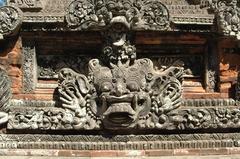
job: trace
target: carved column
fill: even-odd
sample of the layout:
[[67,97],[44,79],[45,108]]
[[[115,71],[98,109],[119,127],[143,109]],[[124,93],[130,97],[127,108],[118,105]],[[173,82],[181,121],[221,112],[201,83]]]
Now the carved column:
[[11,91],[11,86],[10,82],[11,83],[9,78],[6,72],[0,68],[0,125],[6,123],[8,120],[8,114],[7,114],[9,110],[10,103],[9,103],[12,96]]
[[217,43],[216,39],[213,38],[215,37],[211,37],[208,41],[208,45],[205,56],[206,78],[206,89],[208,92],[212,92],[216,91],[217,87],[217,83],[218,79],[217,80],[218,75],[218,71],[217,73],[218,67],[218,54]]
[[37,82],[37,63],[36,56],[35,43],[31,41],[28,40],[30,39],[23,39],[23,70],[23,91],[26,93],[31,93],[35,90]]
[[239,71],[237,80],[236,89],[236,97],[237,105],[240,105],[240,71]]

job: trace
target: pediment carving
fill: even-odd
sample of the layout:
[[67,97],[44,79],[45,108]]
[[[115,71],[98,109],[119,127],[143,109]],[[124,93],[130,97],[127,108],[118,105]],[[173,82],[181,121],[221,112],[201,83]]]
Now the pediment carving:
[[93,2],[89,0],[75,0],[71,2],[68,8],[66,19],[69,26],[74,28],[79,27],[83,29],[92,28],[99,28],[107,26],[115,16],[125,16],[126,22],[130,27],[134,29],[155,30],[166,30],[168,27],[170,22],[169,17],[169,12],[166,6],[159,1],[153,0],[149,1],[145,0],[138,1],[132,0],[126,0],[120,1],[114,0],[106,1],[102,0]]

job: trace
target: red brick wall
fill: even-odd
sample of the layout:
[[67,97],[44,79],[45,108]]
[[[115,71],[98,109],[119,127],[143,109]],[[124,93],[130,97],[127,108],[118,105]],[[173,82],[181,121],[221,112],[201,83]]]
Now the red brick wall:
[[1,46],[2,48],[0,54],[0,64],[8,73],[12,83],[12,88],[13,94],[18,94],[22,92],[22,69],[21,71],[22,63],[22,51],[21,40],[20,38],[18,39],[13,39],[9,41],[11,42],[6,43],[2,43]]

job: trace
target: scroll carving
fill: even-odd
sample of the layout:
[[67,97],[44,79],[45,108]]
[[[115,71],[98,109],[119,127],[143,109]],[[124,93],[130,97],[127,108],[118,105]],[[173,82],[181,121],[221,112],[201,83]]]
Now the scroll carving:
[[0,39],[3,39],[3,36],[8,36],[16,33],[18,30],[22,22],[22,13],[18,8],[10,6],[3,6],[5,7],[0,7]]
[[100,28],[105,26],[109,24],[114,17],[119,16],[124,16],[130,27],[134,29],[160,30],[166,30],[169,26],[170,21],[169,18],[169,14],[168,10],[165,5],[158,1],[154,0],[149,1],[147,0],[133,1],[135,0],[122,0],[124,1],[116,0],[105,1],[103,0],[98,1],[82,0],[74,0],[69,6],[66,17],[66,21],[70,27],[83,29],[92,28]]
[[238,0],[208,0],[208,3],[212,9],[216,12],[218,23],[219,29],[224,35],[233,36],[237,37],[237,39],[240,39],[240,24],[239,26],[240,18],[240,9],[239,5],[240,5]]

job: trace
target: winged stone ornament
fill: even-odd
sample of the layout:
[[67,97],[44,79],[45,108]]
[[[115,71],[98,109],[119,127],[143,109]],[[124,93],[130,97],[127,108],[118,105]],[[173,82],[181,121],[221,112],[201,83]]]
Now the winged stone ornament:
[[113,17],[109,24],[108,30],[105,31],[106,40],[103,49],[102,58],[89,60],[89,68],[87,76],[80,74],[68,68],[61,70],[59,77],[59,88],[60,100],[63,108],[72,113],[83,121],[82,125],[84,129],[84,122],[91,120],[92,125],[98,125],[98,123],[106,129],[113,129],[146,128],[154,128],[163,123],[162,116],[165,115],[179,107],[181,103],[182,83],[183,68],[177,67],[170,67],[164,70],[155,70],[152,61],[149,59],[137,59],[137,50],[134,45],[132,45],[128,38],[127,33],[130,28],[130,24],[125,16],[120,15],[120,16]]

